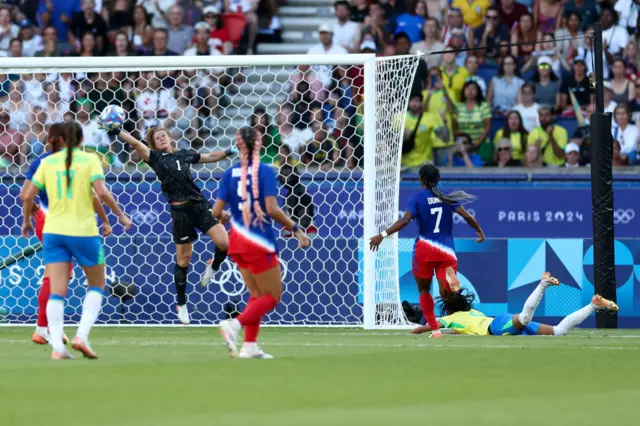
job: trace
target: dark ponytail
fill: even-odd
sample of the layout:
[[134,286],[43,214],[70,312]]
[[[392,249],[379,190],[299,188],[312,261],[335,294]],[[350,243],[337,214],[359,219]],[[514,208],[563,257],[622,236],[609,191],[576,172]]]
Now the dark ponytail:
[[451,315],[457,312],[467,312],[471,310],[476,297],[474,293],[465,288],[457,292],[447,292],[443,297],[436,299],[436,304],[441,304],[441,316]]
[[446,194],[440,191],[437,185],[440,179],[440,172],[436,167],[430,164],[424,164],[419,170],[420,180],[424,186],[432,190],[433,193],[443,202],[450,205],[455,204],[463,204],[474,201],[478,198],[477,197],[467,193],[465,191],[459,190]]
[[51,152],[54,153],[58,152],[61,149],[65,139],[64,131],[64,127],[65,127],[63,123],[53,123],[49,128],[48,133],[47,142],[51,147]]
[[67,193],[69,193],[71,189],[71,176],[70,169],[73,159],[73,149],[80,145],[83,140],[83,136],[82,127],[75,121],[63,124],[64,128],[63,130],[64,138],[67,150],[67,155],[65,161],[66,172],[67,188]]

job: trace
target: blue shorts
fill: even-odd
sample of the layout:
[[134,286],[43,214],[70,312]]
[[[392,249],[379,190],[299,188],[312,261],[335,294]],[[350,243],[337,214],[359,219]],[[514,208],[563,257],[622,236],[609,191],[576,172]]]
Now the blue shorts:
[[44,265],[52,263],[69,262],[74,258],[80,266],[96,266],[104,263],[104,257],[101,237],[97,236],[87,237],[56,235],[58,234],[44,234]]
[[513,324],[513,314],[506,313],[496,316],[489,326],[490,333],[495,336],[510,335],[536,335],[539,327],[540,327],[540,323],[535,322],[531,322],[522,330],[517,330]]

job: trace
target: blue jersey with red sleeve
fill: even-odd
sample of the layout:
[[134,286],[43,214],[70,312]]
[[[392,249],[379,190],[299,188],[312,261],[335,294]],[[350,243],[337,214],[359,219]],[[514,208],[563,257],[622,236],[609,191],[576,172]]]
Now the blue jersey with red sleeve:
[[[31,163],[25,176],[25,180],[33,181],[33,176],[34,176],[42,161],[52,153],[48,152],[37,158]],[[40,206],[45,212],[48,211],[49,202],[47,194],[45,190],[41,190],[38,195],[40,200]]]
[[266,222],[259,224],[254,223],[255,215],[253,206],[252,173],[252,166],[248,167],[247,184],[246,194],[250,201],[252,217],[252,222],[248,228],[244,225],[242,212],[241,169],[241,165],[236,165],[226,170],[218,189],[217,198],[225,201],[231,212],[231,228],[228,254],[233,254],[262,252],[267,253],[277,253],[277,245],[271,218],[266,213],[265,198],[271,196],[278,196],[276,173],[272,167],[261,163],[259,169],[259,203],[265,213]]
[[424,262],[456,259],[452,230],[453,226],[453,215],[459,204],[448,204],[439,199],[430,189],[423,189],[409,199],[407,209],[412,215],[418,226],[419,230],[414,249],[414,255],[418,261]]

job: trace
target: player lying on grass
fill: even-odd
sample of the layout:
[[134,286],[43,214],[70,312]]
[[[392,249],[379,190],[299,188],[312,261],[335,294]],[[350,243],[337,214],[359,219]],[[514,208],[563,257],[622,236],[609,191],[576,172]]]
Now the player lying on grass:
[[161,183],[162,193],[170,204],[173,238],[176,245],[176,264],[174,270],[174,278],[177,300],[177,312],[179,321],[186,325],[190,324],[190,318],[187,306],[186,290],[188,269],[191,261],[193,245],[198,236],[198,230],[212,239],[216,248],[213,262],[207,267],[202,279],[202,285],[206,286],[227,256],[228,237],[223,223],[218,223],[211,213],[211,205],[193,179],[190,165],[200,163],[214,163],[237,153],[234,146],[226,150],[201,154],[191,149],[176,150],[169,132],[163,128],[150,128],[146,135],[146,144],[138,140],[128,133],[119,129],[109,131],[113,135],[117,135],[125,142],[131,145],[145,162],[154,170]]
[[[546,325],[532,321],[535,311],[548,287],[560,285],[559,281],[545,271],[539,284],[526,301],[521,313],[517,314],[504,313],[494,318],[485,316],[482,312],[473,309],[472,305],[475,298],[475,294],[464,289],[460,290],[459,286],[454,286],[453,291],[444,295],[441,299],[443,316],[438,319],[440,327],[449,329],[456,333],[482,336],[487,335],[499,336],[506,335],[565,335],[572,329],[584,322],[588,316],[596,311],[603,310],[615,312],[619,309],[615,303],[606,299],[599,295],[594,296],[590,304],[574,312],[566,317],[556,326]],[[430,330],[429,324],[413,329],[413,334],[420,334]]]

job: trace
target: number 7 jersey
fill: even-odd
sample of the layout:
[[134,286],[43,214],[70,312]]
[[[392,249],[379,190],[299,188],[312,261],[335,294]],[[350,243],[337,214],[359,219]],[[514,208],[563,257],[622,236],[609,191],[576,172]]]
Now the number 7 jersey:
[[418,226],[418,233],[414,247],[414,257],[419,262],[427,262],[451,260],[457,259],[456,256],[452,232],[453,224],[453,215],[459,204],[447,204],[443,202],[429,189],[423,189],[409,199],[407,209],[412,215]]

